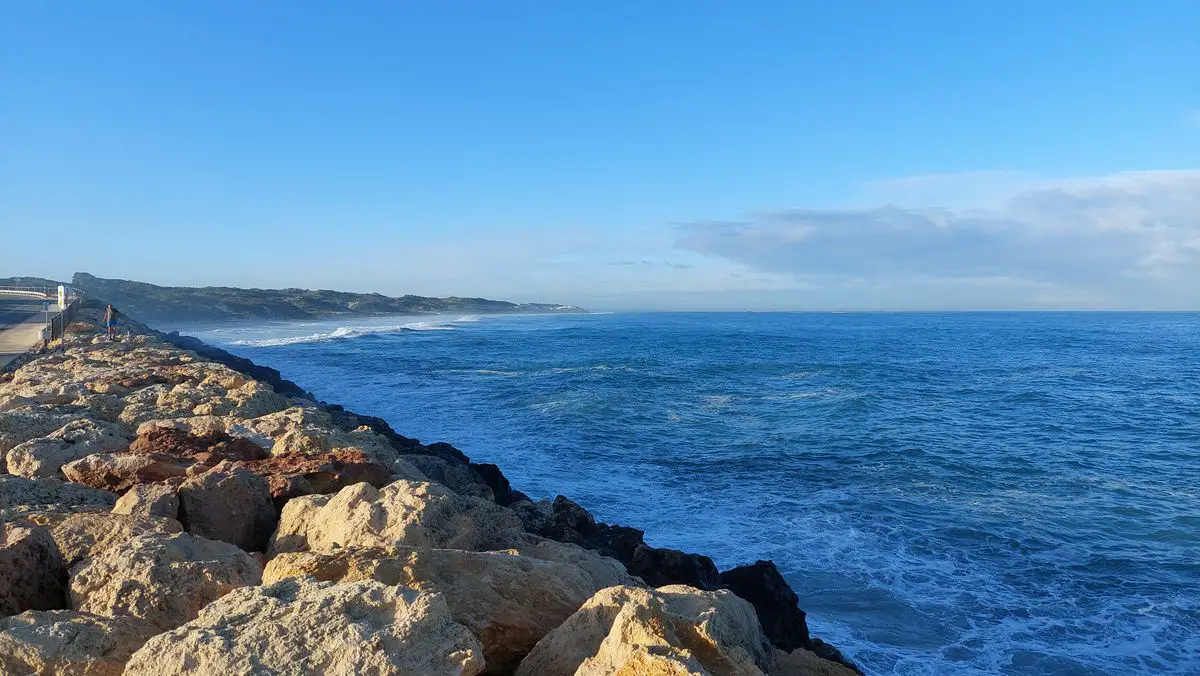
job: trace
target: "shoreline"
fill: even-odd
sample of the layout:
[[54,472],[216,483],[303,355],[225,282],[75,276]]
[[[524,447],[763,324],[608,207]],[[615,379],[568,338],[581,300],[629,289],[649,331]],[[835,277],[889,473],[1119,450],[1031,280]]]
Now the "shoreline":
[[[135,449],[160,443],[154,452],[162,454],[166,436],[174,446],[207,443],[203,462],[193,453],[182,476],[206,476],[219,470],[235,471],[224,464],[265,476],[277,507],[278,530],[270,535],[272,544],[265,548],[265,528],[250,528],[253,537],[243,543],[245,551],[264,551],[269,558],[289,523],[289,512],[314,497],[337,494],[336,501],[364,476],[379,489],[422,479],[450,489],[455,495],[488,502],[519,530],[521,543],[529,538],[579,548],[602,561],[616,562],[624,573],[653,589],[685,584],[699,594],[735,597],[754,612],[760,640],[776,654],[804,653],[828,668],[859,671],[833,647],[809,635],[804,613],[798,606],[796,595],[771,562],[761,561],[721,572],[707,556],[649,546],[637,528],[599,523],[586,509],[561,495],[552,500],[535,501],[514,488],[497,465],[473,462],[458,449],[444,442],[425,444],[400,434],[381,418],[361,415],[320,399],[287,379],[280,372],[174,331],[166,334],[129,319],[130,345],[79,340],[91,330],[85,325],[71,327],[84,333],[71,338],[66,351],[42,355],[69,361],[76,350],[121,353],[138,344],[157,351],[154,359],[201,365],[206,372],[219,366],[248,381],[222,379],[238,386],[213,400],[163,414],[161,399],[169,383],[146,383],[144,388],[158,387],[159,409],[131,413],[128,402],[112,423],[136,434],[126,453],[136,455]],[[293,425],[272,439],[263,439],[259,421],[295,410],[303,425]],[[89,479],[77,467],[96,454],[88,454],[53,468],[87,485]],[[225,448],[245,442],[254,446],[246,457],[230,455]],[[309,440],[315,434],[306,418],[319,420],[327,440]],[[363,440],[343,453],[333,440],[352,437]],[[251,406],[239,399],[247,388],[264,401]],[[188,533],[197,519],[193,511],[178,516]],[[38,366],[39,355],[5,378],[11,383],[21,369]],[[119,448],[105,449],[117,465],[124,457]],[[0,395],[0,416],[15,408]],[[134,480],[124,491],[160,482]],[[272,442],[271,454],[257,461],[261,447]],[[775,668],[766,663],[780,660],[758,660],[761,673]],[[498,544],[513,550],[516,534]],[[774,673],[833,673],[829,671],[770,671]],[[98,301],[88,301],[83,312],[97,310]],[[192,385],[182,382],[174,387],[191,394]],[[308,465],[318,459],[325,464],[314,473]],[[57,383],[56,387],[81,386],[80,382]],[[126,400],[136,400],[137,392],[125,395]],[[221,459],[214,467],[203,463]],[[113,396],[109,391],[90,395]]]

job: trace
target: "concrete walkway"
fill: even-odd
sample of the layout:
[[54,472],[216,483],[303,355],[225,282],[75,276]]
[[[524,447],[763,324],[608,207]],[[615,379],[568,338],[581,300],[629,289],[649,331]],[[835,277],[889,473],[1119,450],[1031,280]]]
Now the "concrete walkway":
[[2,367],[35,345],[40,339],[40,333],[45,324],[45,314],[41,311],[43,306],[41,301],[15,298],[0,298],[0,367]]

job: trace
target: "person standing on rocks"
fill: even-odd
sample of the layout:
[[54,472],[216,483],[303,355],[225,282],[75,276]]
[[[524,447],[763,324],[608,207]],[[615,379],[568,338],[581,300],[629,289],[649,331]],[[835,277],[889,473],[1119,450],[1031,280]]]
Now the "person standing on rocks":
[[117,312],[113,306],[110,303],[106,308],[104,315],[104,320],[107,333],[107,338],[110,342],[116,339],[116,318]]

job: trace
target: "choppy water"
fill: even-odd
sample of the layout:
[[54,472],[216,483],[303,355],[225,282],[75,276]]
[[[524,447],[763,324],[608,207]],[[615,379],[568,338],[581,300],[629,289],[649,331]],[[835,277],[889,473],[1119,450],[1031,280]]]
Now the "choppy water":
[[1200,674],[1200,314],[800,314],[630,314],[523,317],[434,317],[251,326],[191,327],[187,332],[273,367],[325,399],[388,419],[399,432],[427,441],[449,440],[477,460],[499,463],[517,488],[536,496],[569,495],[603,519],[642,527],[653,544],[707,553],[722,567],[773,558],[796,587],[815,634],[832,641],[872,674]]

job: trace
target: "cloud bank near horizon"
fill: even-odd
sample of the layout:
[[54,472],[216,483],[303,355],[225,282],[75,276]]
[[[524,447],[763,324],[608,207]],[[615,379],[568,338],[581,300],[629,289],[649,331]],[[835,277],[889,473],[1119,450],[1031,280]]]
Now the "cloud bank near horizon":
[[[1106,308],[1175,309],[1200,308],[1200,170],[1129,173],[1090,179],[1031,181],[987,209],[883,206],[841,210],[787,209],[759,213],[743,220],[694,222],[678,226],[677,249],[796,281],[796,298],[815,301],[811,307],[944,308]],[[901,178],[891,184],[917,192],[933,184],[952,189],[955,176]],[[996,183],[1013,184],[1013,176],[998,176]],[[964,176],[971,184],[978,184],[980,174]]]

